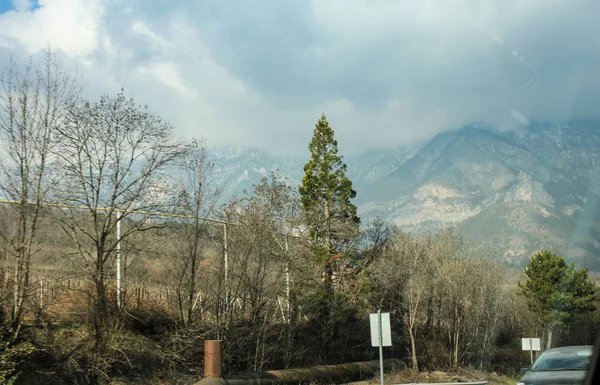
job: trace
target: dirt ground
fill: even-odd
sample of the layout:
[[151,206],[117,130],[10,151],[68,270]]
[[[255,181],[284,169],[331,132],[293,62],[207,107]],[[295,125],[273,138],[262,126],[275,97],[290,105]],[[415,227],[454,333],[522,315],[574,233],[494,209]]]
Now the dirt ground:
[[[415,373],[409,370],[387,374],[384,377],[385,385],[423,383],[467,382],[488,381],[488,385],[516,385],[517,379],[486,372],[466,369],[461,369],[456,372],[444,372],[436,371]],[[351,385],[380,385],[379,376],[370,380],[351,383]]]

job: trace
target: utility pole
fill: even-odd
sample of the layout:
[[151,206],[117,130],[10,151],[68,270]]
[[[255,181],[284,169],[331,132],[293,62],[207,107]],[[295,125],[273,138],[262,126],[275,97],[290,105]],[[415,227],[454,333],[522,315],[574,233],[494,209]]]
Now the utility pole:
[[117,299],[117,303],[118,309],[122,309],[121,292],[121,243],[120,245],[121,239],[121,213],[117,212],[116,234],[117,238],[116,253],[116,269],[117,269],[116,273]]
[[224,229],[223,246],[224,269],[224,284],[225,288],[226,316],[229,312],[229,296],[228,273],[228,256],[227,227],[226,223],[222,225]]
[[285,270],[286,278],[286,318],[288,325],[290,322],[291,315],[290,312],[291,307],[290,300],[290,279],[289,266],[288,243],[288,238],[289,237],[285,236],[285,244],[286,266]]

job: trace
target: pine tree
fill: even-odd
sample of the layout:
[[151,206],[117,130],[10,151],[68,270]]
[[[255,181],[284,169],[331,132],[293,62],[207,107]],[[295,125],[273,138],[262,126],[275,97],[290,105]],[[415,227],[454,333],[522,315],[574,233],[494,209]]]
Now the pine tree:
[[519,282],[519,286],[528,300],[530,308],[539,316],[543,325],[547,330],[547,348],[552,347],[552,332],[555,327],[570,322],[575,315],[594,311],[597,298],[596,285],[588,279],[587,269],[576,270],[574,264],[567,265],[563,257],[554,254],[549,251],[545,250],[533,255],[528,266],[525,270],[528,280],[524,285]]
[[310,230],[311,236],[314,241],[314,252],[324,268],[323,281],[326,288],[331,288],[333,273],[333,262],[337,256],[342,254],[345,246],[357,237],[360,220],[357,216],[356,206],[350,202],[356,195],[351,182],[346,175],[347,168],[338,152],[338,145],[334,137],[334,132],[327,121],[326,116],[322,114],[314,129],[314,134],[309,146],[311,157],[304,167],[304,176],[299,191],[306,222]]

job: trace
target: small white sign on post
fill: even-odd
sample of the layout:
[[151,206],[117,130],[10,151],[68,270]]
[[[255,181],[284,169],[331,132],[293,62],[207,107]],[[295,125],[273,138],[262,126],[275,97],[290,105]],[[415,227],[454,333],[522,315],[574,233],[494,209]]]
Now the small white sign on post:
[[372,346],[379,348],[380,370],[380,381],[381,385],[384,385],[383,349],[383,346],[392,346],[391,338],[390,317],[389,313],[382,313],[379,309],[378,312],[370,314],[370,326]]
[[526,351],[530,351],[530,356],[531,364],[533,364],[533,351],[541,351],[541,349],[540,338],[522,338],[522,350]]
[[[391,334],[390,321],[390,313],[381,313],[381,327],[383,340],[382,342],[382,346],[392,346]],[[370,313],[370,323],[371,341],[373,347],[380,347],[380,340],[378,318],[378,313]]]
[[529,350],[536,351],[541,351],[540,338],[522,338],[522,350],[531,351]]

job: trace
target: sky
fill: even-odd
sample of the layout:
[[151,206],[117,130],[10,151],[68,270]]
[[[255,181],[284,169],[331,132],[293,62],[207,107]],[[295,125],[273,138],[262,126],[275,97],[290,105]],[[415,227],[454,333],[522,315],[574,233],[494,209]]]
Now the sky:
[[38,57],[44,48],[51,47],[68,68],[77,69],[85,81],[85,96],[94,100],[104,93],[116,94],[120,89],[174,124],[181,138],[204,138],[210,146],[259,147],[280,156],[305,154],[315,125],[322,112],[326,114],[339,142],[340,150],[346,155],[387,146],[401,146],[426,139],[439,132],[479,121],[501,129],[511,129],[535,120],[557,121],[599,116],[600,94],[600,25],[596,20],[600,12],[599,1],[494,0],[484,1],[439,0],[157,0],[0,0],[0,67],[11,58],[24,62],[29,56]]

